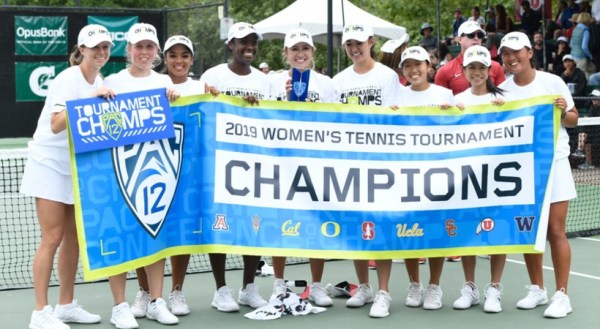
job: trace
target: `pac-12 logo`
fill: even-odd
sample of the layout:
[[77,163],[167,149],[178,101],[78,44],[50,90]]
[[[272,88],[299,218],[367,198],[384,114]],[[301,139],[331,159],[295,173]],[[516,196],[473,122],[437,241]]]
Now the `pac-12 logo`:
[[126,202],[144,229],[154,238],[158,235],[173,200],[178,183],[182,161],[184,133],[183,124],[174,124],[175,137],[113,148],[113,162],[119,186]]
[[375,236],[375,231],[374,227],[375,227],[374,223],[370,221],[367,221],[362,223],[362,238],[365,240],[373,240]]

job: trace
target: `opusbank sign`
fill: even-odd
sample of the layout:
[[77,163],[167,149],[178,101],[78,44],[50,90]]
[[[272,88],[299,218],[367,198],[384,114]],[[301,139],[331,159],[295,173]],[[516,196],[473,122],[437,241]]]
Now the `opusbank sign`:
[[15,16],[15,55],[66,55],[68,52],[67,26],[67,18],[64,16]]

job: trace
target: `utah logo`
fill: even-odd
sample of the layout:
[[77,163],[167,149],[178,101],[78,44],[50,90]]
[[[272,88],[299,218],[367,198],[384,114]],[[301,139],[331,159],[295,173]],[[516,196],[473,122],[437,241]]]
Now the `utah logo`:
[[179,180],[182,161],[184,133],[183,125],[174,123],[175,138],[157,140],[114,148],[112,152],[113,162],[119,186],[127,204],[145,230],[154,238],[159,234],[174,197]]

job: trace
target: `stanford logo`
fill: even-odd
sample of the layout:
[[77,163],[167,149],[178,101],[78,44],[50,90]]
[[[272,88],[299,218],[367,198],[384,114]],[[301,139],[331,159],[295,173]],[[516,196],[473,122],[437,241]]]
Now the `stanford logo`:
[[362,238],[365,240],[373,240],[375,236],[375,232],[374,228],[375,226],[373,222],[368,221],[362,223]]
[[174,124],[175,138],[158,140],[113,148],[112,157],[118,183],[125,200],[131,210],[145,230],[154,238],[159,234],[174,197],[180,174],[182,159],[184,128],[182,124]]

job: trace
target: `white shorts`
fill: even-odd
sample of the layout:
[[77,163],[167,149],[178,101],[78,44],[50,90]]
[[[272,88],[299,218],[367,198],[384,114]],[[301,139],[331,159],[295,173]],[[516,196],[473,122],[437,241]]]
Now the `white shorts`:
[[576,198],[577,196],[576,190],[569,161],[567,157],[562,159],[556,160],[554,162],[554,172],[553,177],[550,178],[553,180],[553,186],[551,194],[551,203],[552,203],[570,200]]
[[74,204],[72,176],[62,174],[30,158],[27,161],[21,183],[20,193],[30,196],[59,202],[70,205]]

